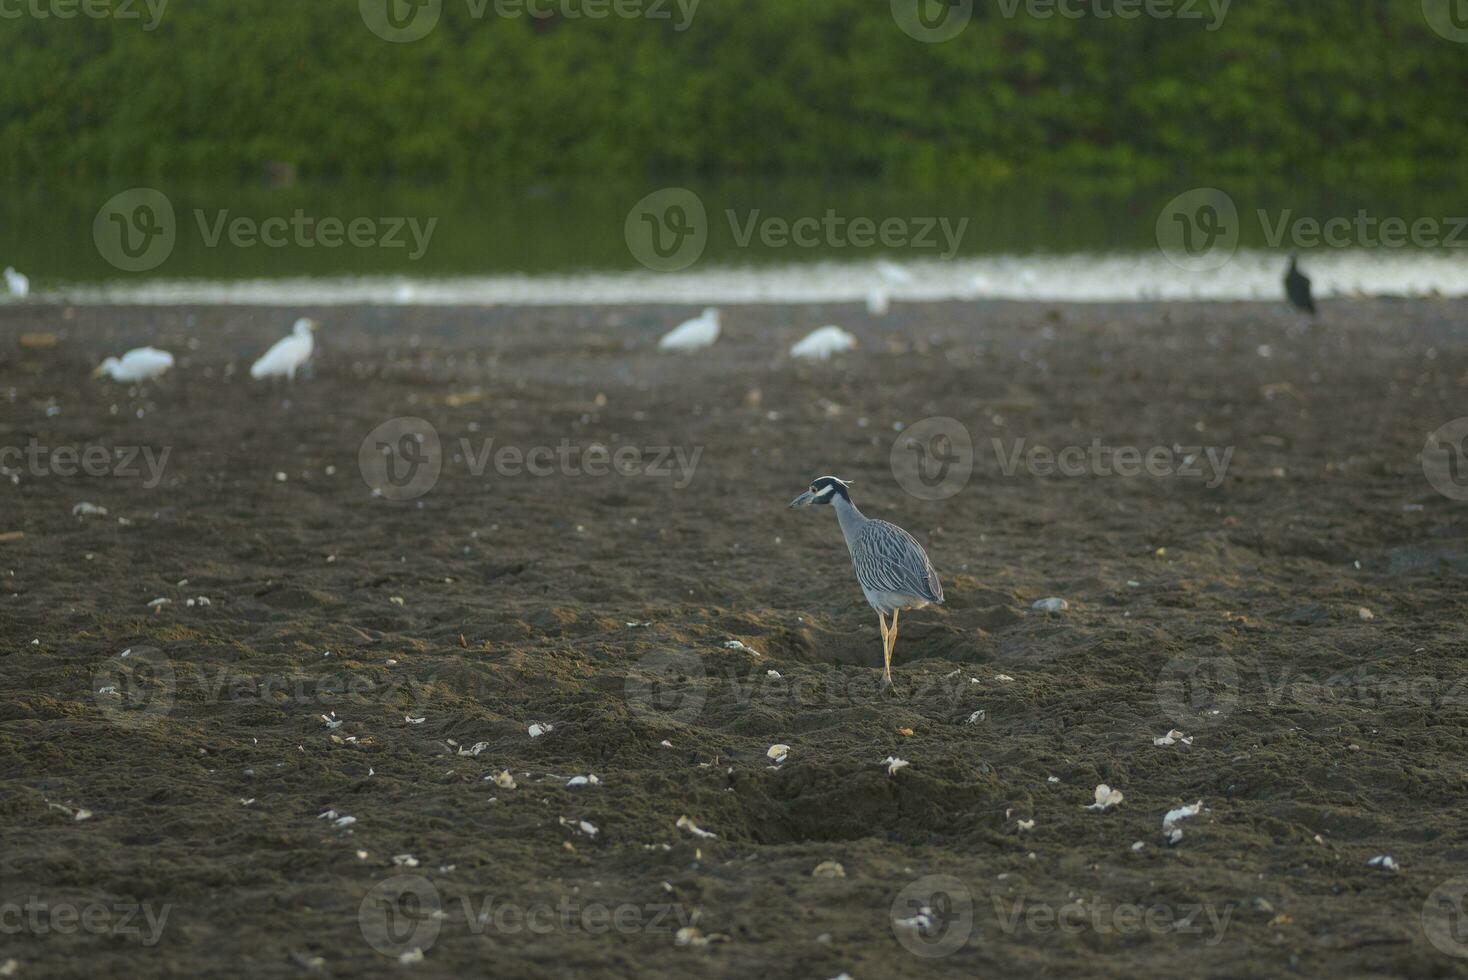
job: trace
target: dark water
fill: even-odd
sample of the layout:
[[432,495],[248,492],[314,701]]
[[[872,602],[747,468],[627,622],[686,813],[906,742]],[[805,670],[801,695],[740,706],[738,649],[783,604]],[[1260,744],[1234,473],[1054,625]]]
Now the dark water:
[[[0,263],[25,270],[36,284],[158,277],[223,279],[359,275],[426,277],[642,269],[628,239],[628,213],[649,194],[670,186],[690,189],[704,208],[707,237],[701,263],[769,264],[822,260],[923,259],[991,255],[1156,250],[1158,219],[1171,200],[1201,183],[1188,180],[1144,190],[1118,190],[1106,182],[1016,183],[999,189],[806,179],[710,181],[675,179],[659,181],[585,180],[474,187],[377,184],[214,185],[122,180],[91,186],[10,186],[0,197]],[[1291,248],[1270,239],[1280,219],[1313,218],[1431,219],[1445,239],[1468,206],[1457,188],[1409,186],[1331,188],[1245,185],[1212,179],[1201,185],[1223,188],[1237,205],[1241,246]],[[166,233],[154,209],[138,211],[139,196],[115,196],[141,186],[158,190],[174,213],[169,247],[145,256],[147,242]],[[1372,247],[1353,226],[1346,247]],[[124,232],[137,255],[116,258]]]

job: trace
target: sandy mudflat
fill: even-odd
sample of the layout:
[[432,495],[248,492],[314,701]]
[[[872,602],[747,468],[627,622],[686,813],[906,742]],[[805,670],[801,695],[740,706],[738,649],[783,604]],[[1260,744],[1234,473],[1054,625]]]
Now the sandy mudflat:
[[[0,965],[15,958],[19,976],[838,976],[1468,976],[1468,934],[1457,917],[1468,870],[1468,505],[1433,490],[1420,459],[1427,433],[1468,412],[1468,301],[1333,302],[1309,329],[1273,305],[904,305],[877,323],[851,307],[731,307],[714,353],[662,357],[653,342],[688,309],[0,308],[0,448],[37,449],[0,477]],[[821,473],[847,476],[864,511],[902,524],[930,549],[949,602],[902,619],[894,694],[877,694],[880,634],[856,584],[832,513],[784,506]],[[372,495],[358,465],[364,438],[402,415],[427,420],[444,448],[436,485],[411,501]],[[895,428],[937,415],[957,419],[973,444],[971,477],[943,500],[908,493],[916,467]],[[1047,474],[1044,452],[1096,446],[1228,454],[1227,469],[1149,476]],[[248,360],[304,312],[323,321],[314,376],[288,389],[249,382]],[[143,391],[86,380],[101,356],[146,342],[174,350],[179,370]],[[834,320],[859,335],[860,350],[830,364],[792,364],[783,352],[808,329]],[[135,454],[122,474],[71,475],[60,446]],[[1202,801],[1173,847],[1163,838],[1163,813]],[[1126,797],[1106,813],[1085,810],[1100,782]],[[408,460],[413,432],[384,430]],[[1052,595],[1070,603],[1060,614],[1030,608]],[[840,862],[845,877],[813,876],[821,862]],[[791,746],[781,767],[765,757],[774,742]],[[1192,744],[1153,745],[1176,727]],[[684,814],[714,838],[675,827]],[[508,769],[514,790],[484,779]]]

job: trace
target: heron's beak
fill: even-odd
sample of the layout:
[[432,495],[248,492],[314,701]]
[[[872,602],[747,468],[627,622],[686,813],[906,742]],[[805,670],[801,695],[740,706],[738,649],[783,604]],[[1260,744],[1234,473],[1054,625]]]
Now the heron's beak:
[[797,509],[807,507],[811,505],[815,499],[815,495],[811,491],[807,490],[791,502],[790,509]]

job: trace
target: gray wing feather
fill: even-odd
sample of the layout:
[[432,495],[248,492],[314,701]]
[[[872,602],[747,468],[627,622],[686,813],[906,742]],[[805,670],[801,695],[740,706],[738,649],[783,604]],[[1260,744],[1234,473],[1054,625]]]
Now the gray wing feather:
[[922,546],[903,529],[885,521],[870,520],[861,529],[853,558],[858,580],[867,589],[878,592],[888,592],[920,597],[930,602],[939,603],[943,602],[943,591],[937,574]]

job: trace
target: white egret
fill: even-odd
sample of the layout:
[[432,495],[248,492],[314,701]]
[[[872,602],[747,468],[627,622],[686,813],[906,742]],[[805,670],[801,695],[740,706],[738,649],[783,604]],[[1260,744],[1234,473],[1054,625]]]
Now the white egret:
[[119,383],[136,383],[155,379],[164,374],[174,366],[175,360],[171,353],[149,346],[129,350],[120,357],[107,357],[93,373],[93,377],[106,376]]
[[867,296],[866,304],[868,315],[875,317],[886,316],[890,309],[891,295],[890,291],[886,286],[878,285],[871,288]]
[[716,308],[708,308],[698,317],[684,322],[661,338],[658,345],[660,350],[694,350],[708,347],[715,343],[720,334],[720,314]]
[[28,277],[8,265],[3,271],[3,274],[9,293],[17,299],[25,299],[29,293],[30,285]]
[[295,322],[292,334],[278,341],[251,366],[250,374],[253,379],[284,377],[293,381],[297,371],[311,358],[314,350],[314,332],[318,326],[316,322],[308,318],[301,318]]
[[833,325],[828,325],[814,331],[793,346],[790,351],[791,357],[825,360],[834,354],[852,350],[857,344],[855,337],[840,327]]

